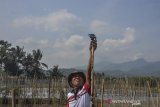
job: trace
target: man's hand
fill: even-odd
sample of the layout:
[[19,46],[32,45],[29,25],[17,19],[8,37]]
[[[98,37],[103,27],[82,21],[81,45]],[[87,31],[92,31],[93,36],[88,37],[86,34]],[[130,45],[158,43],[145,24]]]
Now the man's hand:
[[97,40],[91,40],[89,49],[91,52],[93,47],[94,52],[96,50],[97,46]]

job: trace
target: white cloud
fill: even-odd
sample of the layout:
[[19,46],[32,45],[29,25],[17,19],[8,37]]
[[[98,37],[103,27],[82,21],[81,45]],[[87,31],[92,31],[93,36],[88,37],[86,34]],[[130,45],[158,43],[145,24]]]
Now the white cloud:
[[118,48],[129,45],[129,44],[133,42],[135,38],[135,34],[134,36],[135,30],[133,28],[127,27],[129,28],[126,28],[124,35],[123,33],[124,38],[120,39],[107,39],[102,42],[102,46],[106,47],[104,48],[108,50],[110,49],[117,48]]
[[74,35],[70,37],[66,42],[66,46],[73,47],[75,45],[80,45],[82,43],[83,37],[82,36]]
[[28,37],[26,38],[17,40],[18,43],[27,44],[29,44],[33,42],[33,38],[32,37]]
[[74,49],[78,49],[79,46],[80,48],[83,44],[83,37],[78,35],[73,35],[68,38],[64,38],[60,40],[57,40],[54,45],[54,48],[60,48],[66,50]]
[[68,38],[64,38],[60,40],[61,39],[56,40],[53,45],[53,50],[54,50],[52,55],[48,56],[48,58],[49,56],[51,60],[52,59],[56,60],[57,64],[59,62],[61,64],[65,65],[69,64],[77,66],[76,65],[76,64],[81,63],[85,61],[86,61],[86,57],[88,54],[86,53],[90,52],[86,49],[88,49],[88,45],[86,48],[86,42],[83,37],[84,36],[76,35],[72,35]]
[[[49,42],[49,40],[45,40],[38,38],[41,40],[35,40],[34,38],[30,37],[24,39],[18,40],[21,44],[25,44],[35,49],[38,47],[44,48],[44,50],[50,50],[44,54],[46,55],[47,53],[46,60],[47,62],[65,65],[71,64],[78,64],[83,63],[88,60],[88,50],[89,44],[84,38],[84,36],[78,35],[74,35],[68,36],[70,35],[63,37],[62,36],[58,39],[53,38],[55,39],[53,40],[55,41]],[[47,31],[62,32],[66,35],[66,33],[72,31],[72,34],[78,34],[76,31],[79,26],[81,19],[76,16],[75,15],[70,13],[66,10],[61,10],[48,15],[44,17],[27,17],[14,20],[14,25],[18,27],[24,26],[33,27],[37,29],[43,28],[43,29]],[[115,29],[112,29],[110,25],[104,21],[94,20],[90,25],[91,32],[92,31],[97,35],[102,35],[103,40],[98,40],[97,56],[109,57],[107,56],[105,52],[107,52],[103,49],[109,50],[113,49],[118,51],[119,49],[123,48],[123,49],[134,41],[135,37],[134,32],[135,34],[135,30],[132,28],[128,27],[125,31],[121,39],[105,39],[106,37],[105,35],[109,33],[114,34]],[[51,49],[51,43],[53,43]],[[110,51],[111,54],[113,51]],[[111,59],[112,55],[112,54],[110,56]],[[118,58],[118,57],[119,56],[115,57]],[[82,30],[84,29],[79,29]],[[84,31],[85,32],[86,28]]]
[[24,45],[28,47],[33,47],[37,48],[41,47],[42,48],[43,47],[44,48],[49,46],[49,44],[48,40],[39,40],[35,39],[32,37],[27,37],[23,39],[19,39],[17,40],[17,44],[19,44]]
[[48,40],[40,40],[40,42],[39,43],[43,45],[44,45],[48,44]]
[[130,57],[131,59],[129,60],[136,60],[140,58],[142,58],[143,54],[144,53],[135,53],[131,56]]
[[66,10],[61,10],[53,13],[51,13],[47,16],[39,17],[28,17],[18,18],[13,21],[13,25],[17,27],[25,26],[37,28],[36,29],[42,28],[47,31],[51,31],[58,32],[62,31],[64,32],[68,32],[74,29],[75,29],[76,26],[79,26],[80,18],[79,18],[75,15],[71,13],[70,13]]
[[95,20],[91,22],[90,27],[91,31],[99,35],[104,34],[106,34],[111,31],[111,28],[109,24],[103,21],[97,20]]
[[37,43],[41,46],[46,47],[50,46],[49,45],[49,44],[48,40],[41,40]]

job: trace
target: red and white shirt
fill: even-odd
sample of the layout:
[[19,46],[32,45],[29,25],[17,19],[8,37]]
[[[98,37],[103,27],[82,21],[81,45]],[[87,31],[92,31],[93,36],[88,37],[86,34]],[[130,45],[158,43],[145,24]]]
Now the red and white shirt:
[[67,103],[66,107],[90,107],[91,97],[91,91],[88,85],[87,84],[86,82],[83,86],[83,88],[78,91],[75,99],[75,94],[71,92],[68,93],[67,98]]

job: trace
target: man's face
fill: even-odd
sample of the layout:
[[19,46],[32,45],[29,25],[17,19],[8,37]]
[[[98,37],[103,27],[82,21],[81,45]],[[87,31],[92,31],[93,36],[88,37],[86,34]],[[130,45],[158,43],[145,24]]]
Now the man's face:
[[76,87],[84,85],[83,84],[83,77],[82,79],[81,75],[77,74],[74,74],[72,78],[72,82],[71,80],[73,87]]

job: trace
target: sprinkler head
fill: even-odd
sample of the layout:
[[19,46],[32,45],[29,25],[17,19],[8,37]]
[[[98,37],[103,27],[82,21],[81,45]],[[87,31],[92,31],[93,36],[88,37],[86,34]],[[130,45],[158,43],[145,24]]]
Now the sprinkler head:
[[95,34],[88,34],[88,35],[91,39],[92,40],[96,40],[96,38]]

